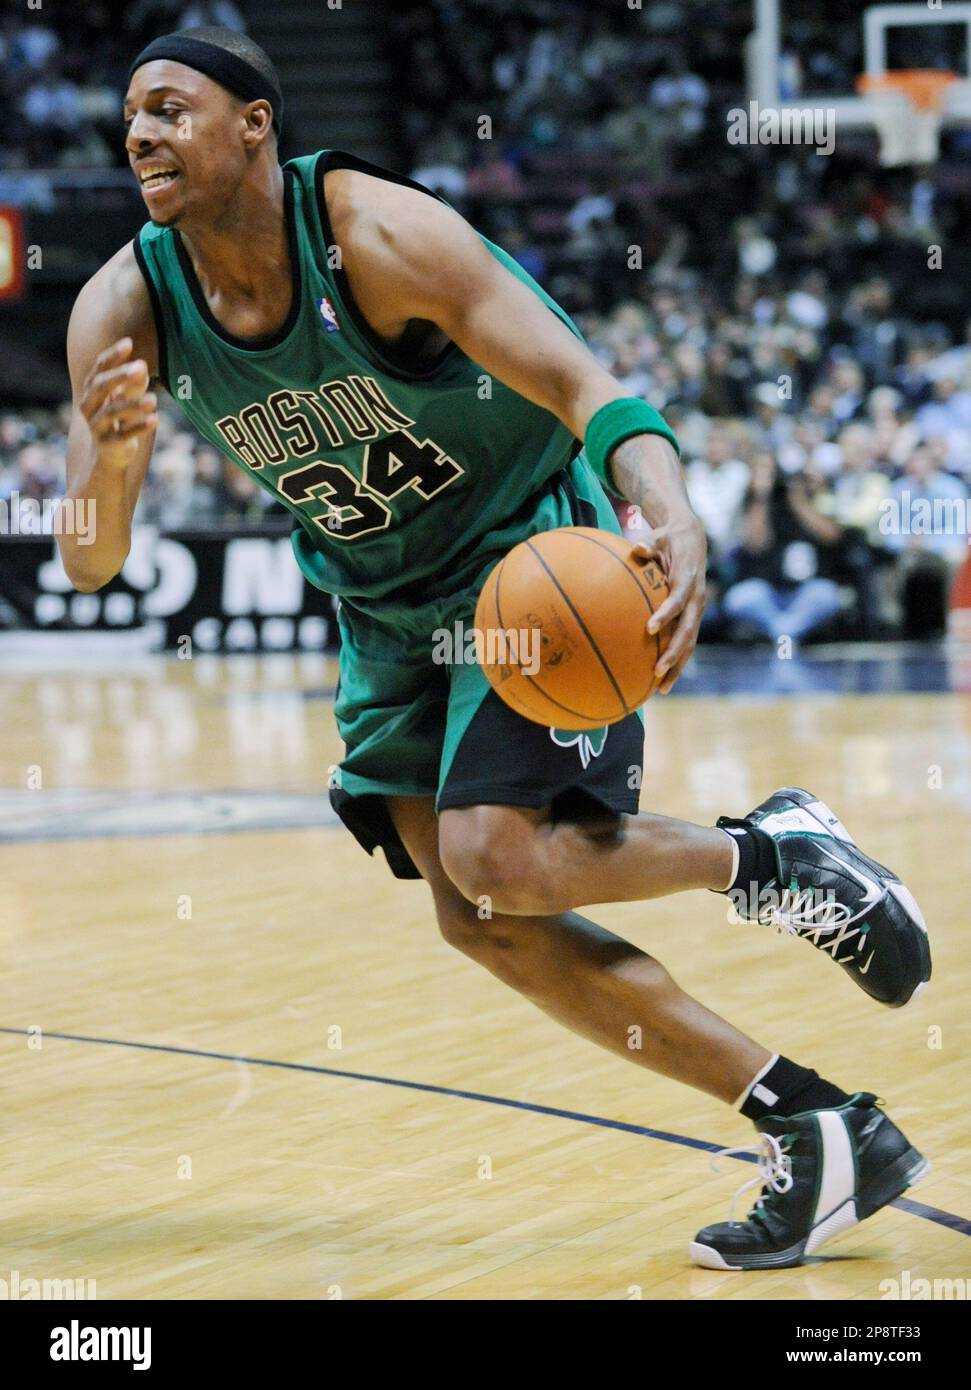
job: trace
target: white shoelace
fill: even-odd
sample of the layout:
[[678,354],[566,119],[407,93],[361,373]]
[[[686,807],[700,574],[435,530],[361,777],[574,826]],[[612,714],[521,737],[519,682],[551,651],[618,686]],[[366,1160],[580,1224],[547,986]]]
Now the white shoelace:
[[[755,1154],[758,1160],[758,1175],[742,1184],[736,1191],[731,1200],[729,1222],[734,1224],[736,1205],[742,1194],[757,1186],[766,1185],[780,1195],[790,1190],[793,1184],[790,1160],[784,1152],[778,1139],[768,1133],[760,1133],[761,1144],[731,1147],[720,1150],[711,1157],[711,1169],[718,1173],[718,1159],[737,1154]],[[760,1207],[762,1198],[755,1204]]]
[[[849,906],[830,897],[819,900],[812,888],[802,889],[783,889],[778,904],[768,904],[758,911],[758,921],[764,925],[771,925],[780,934],[811,937],[815,946],[821,946],[820,937],[826,933],[838,933],[821,948],[832,952],[834,958],[843,944],[861,932],[861,927],[851,927],[851,924],[872,911],[873,904],[866,904],[857,914],[852,914]],[[857,945],[857,950],[862,950],[862,939]],[[845,957],[841,963],[853,958]]]

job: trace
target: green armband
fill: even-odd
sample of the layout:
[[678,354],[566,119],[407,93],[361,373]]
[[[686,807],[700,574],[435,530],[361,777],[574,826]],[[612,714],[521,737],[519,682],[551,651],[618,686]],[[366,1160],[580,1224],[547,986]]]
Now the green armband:
[[584,448],[587,459],[599,477],[612,492],[618,492],[608,470],[608,463],[611,453],[620,443],[637,434],[646,433],[661,435],[669,441],[680,457],[680,449],[676,436],[659,411],[646,402],[637,398],[621,398],[608,403],[599,409],[590,420],[586,432]]

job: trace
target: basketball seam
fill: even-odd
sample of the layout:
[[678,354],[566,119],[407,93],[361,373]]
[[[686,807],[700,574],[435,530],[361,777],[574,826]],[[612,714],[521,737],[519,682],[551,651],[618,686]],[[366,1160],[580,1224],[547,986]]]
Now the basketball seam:
[[[580,534],[580,528],[575,528],[575,538],[592,543],[613,557],[630,577],[647,603],[649,613],[653,616],[656,610],[649,594],[641,582],[638,573],[634,571],[611,549],[594,537]],[[655,641],[656,651],[655,661],[659,660],[661,655],[660,632],[653,635]]]
[[[566,714],[589,720],[592,717],[567,706],[550,695],[536,682],[534,678],[521,670],[520,674],[548,701],[560,709]],[[495,601],[496,619],[500,629],[504,629],[505,625],[501,615],[501,611],[499,591],[502,571],[506,562],[504,558],[500,564],[496,575],[495,592]],[[523,717],[527,717],[522,711],[518,711]]]
[[531,539],[527,539],[525,543],[542,567],[568,607],[613,687],[625,714],[632,712],[614,676],[581,616],[551,569],[534,545]]

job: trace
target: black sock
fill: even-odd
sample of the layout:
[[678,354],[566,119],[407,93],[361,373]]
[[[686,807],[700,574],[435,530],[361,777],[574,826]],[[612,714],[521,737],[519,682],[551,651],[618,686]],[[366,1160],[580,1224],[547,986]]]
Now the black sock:
[[740,1110],[748,1118],[757,1122],[769,1115],[789,1116],[811,1110],[837,1107],[849,1101],[851,1097],[835,1085],[821,1078],[815,1070],[805,1068],[780,1055],[767,1072],[763,1074],[753,1086]]
[[[760,893],[778,877],[778,864],[774,842],[766,832],[742,822],[726,822],[724,818],[718,825],[733,838],[738,847],[739,859],[738,869],[729,887],[719,891],[734,896],[744,894],[747,901],[754,897],[756,903]],[[752,903],[753,912],[756,906]]]

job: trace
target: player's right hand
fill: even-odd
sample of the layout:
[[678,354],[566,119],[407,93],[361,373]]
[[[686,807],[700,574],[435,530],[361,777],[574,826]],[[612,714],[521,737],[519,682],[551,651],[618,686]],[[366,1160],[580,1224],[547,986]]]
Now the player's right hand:
[[148,390],[149,376],[147,364],[141,359],[130,360],[134,345],[132,338],[123,338],[100,353],[83,384],[78,403],[92,433],[100,462],[123,469],[130,463],[137,449],[138,441],[155,430],[158,420],[156,395]]

